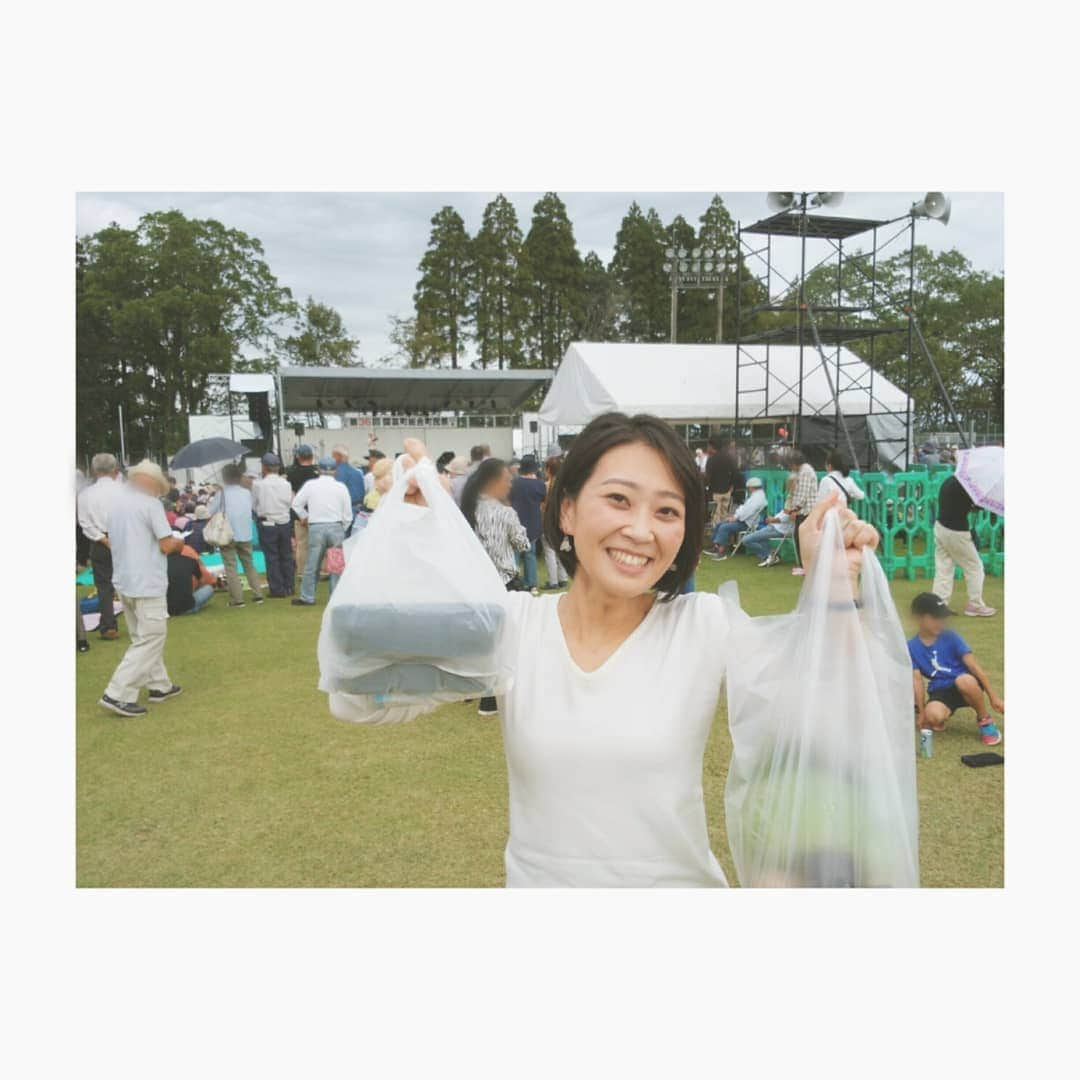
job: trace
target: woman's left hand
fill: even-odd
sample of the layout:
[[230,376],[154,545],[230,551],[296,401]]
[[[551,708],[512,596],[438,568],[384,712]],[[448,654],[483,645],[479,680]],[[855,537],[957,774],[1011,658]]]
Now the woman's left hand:
[[804,565],[808,571],[816,557],[822,537],[825,517],[829,510],[838,508],[846,555],[853,588],[856,590],[864,549],[876,550],[879,543],[879,534],[873,526],[858,518],[856,514],[846,507],[839,507],[839,495],[833,492],[817,504],[800,527],[799,539]]

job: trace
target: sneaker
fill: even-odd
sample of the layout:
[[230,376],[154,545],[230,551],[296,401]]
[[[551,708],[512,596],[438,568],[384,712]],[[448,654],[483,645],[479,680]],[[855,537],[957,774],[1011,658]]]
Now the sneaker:
[[775,564],[775,561],[772,556],[768,556],[761,561],[756,565],[760,568],[764,568],[769,567]]
[[147,715],[147,709],[134,702],[122,702],[103,694],[98,704],[121,716],[133,718]]
[[984,605],[976,604],[969,602],[964,609],[964,615],[974,617],[991,617],[997,614],[997,610]]
[[230,601],[227,606],[231,608],[240,608],[245,607],[245,601],[236,602]]
[[1000,731],[990,717],[978,722],[980,733],[980,739],[985,745],[992,746],[1000,744],[1003,740]]
[[316,601],[307,601],[299,597],[294,597],[291,601],[292,606],[314,606]]
[[792,575],[798,577],[805,576],[805,569],[799,566],[795,566],[791,571]]
[[255,604],[260,604],[264,602],[264,598],[261,594],[259,595],[253,596],[252,601]]
[[554,591],[560,589],[562,586],[559,584],[551,583],[547,583],[540,588],[545,591]]
[[722,561],[728,558],[727,554],[713,550],[706,550],[703,554],[716,561]]
[[498,715],[497,700],[493,697],[486,697],[481,699],[478,708],[478,716],[487,717]]
[[179,685],[173,684],[170,689],[165,691],[148,690],[148,699],[149,703],[158,703],[179,695],[183,691]]
[[89,642],[84,640],[77,641],[77,651],[80,653],[85,653],[89,651],[90,647]]
[[101,631],[100,635],[101,639],[110,641],[117,640],[119,636],[119,631],[115,628],[111,628],[106,630]]

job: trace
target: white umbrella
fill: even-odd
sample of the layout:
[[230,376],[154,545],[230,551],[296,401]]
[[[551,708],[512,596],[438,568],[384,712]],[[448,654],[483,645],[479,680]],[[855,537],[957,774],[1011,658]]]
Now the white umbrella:
[[990,446],[959,451],[955,476],[976,505],[999,515],[1004,515],[1004,451],[1002,447]]

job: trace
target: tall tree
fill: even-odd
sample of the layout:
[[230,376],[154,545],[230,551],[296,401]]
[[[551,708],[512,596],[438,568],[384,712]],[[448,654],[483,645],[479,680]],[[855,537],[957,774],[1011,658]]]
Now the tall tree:
[[333,307],[319,303],[309,296],[299,315],[296,332],[285,339],[282,346],[282,357],[288,364],[300,366],[358,366],[357,351],[359,342],[349,336],[341,316]]
[[480,366],[517,367],[523,363],[526,305],[521,290],[519,263],[522,235],[513,205],[500,194],[485,207],[481,227],[474,241],[474,296],[473,309],[477,349]]
[[421,275],[414,296],[417,328],[425,345],[424,364],[438,366],[448,355],[451,367],[457,368],[469,338],[470,302],[472,263],[472,245],[461,216],[451,206],[445,206],[431,218],[432,228],[427,249],[419,265]]
[[615,291],[611,277],[598,255],[591,251],[583,259],[583,301],[579,335],[584,341],[601,342],[617,340],[615,321],[616,314]]
[[556,367],[582,323],[584,290],[584,269],[565,206],[556,193],[548,192],[535,205],[529,231],[522,246],[519,271],[522,293],[527,304],[526,367]]
[[617,291],[616,327],[621,340],[636,342],[664,341],[668,339],[670,324],[670,289],[664,268],[667,233],[654,209],[644,213],[634,201],[623,219],[617,234],[610,272]]
[[80,453],[119,449],[117,406],[123,406],[129,452],[162,455],[187,442],[187,416],[206,405],[210,374],[231,372],[245,352],[273,356],[280,347],[282,327],[296,312],[289,290],[280,286],[264,259],[260,241],[213,220],[190,220],[177,210],[144,215],[133,230],[112,225],[78,241],[76,253],[76,334],[77,438]]
[[378,359],[378,366],[420,368],[426,366],[428,357],[439,354],[441,340],[432,335],[427,335],[419,328],[416,317],[404,318],[394,315],[389,317],[390,328],[389,339],[394,349]]

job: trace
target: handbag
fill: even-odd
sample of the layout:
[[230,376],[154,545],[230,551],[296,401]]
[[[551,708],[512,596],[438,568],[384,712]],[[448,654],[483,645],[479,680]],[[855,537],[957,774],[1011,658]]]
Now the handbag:
[[330,547],[326,550],[326,564],[328,573],[336,575],[340,575],[344,572],[345,566],[344,549],[340,546]]
[[226,495],[223,486],[221,494],[221,509],[215,512],[207,521],[203,531],[203,537],[206,542],[218,547],[227,546],[233,542],[234,534],[230,523],[225,513]]

